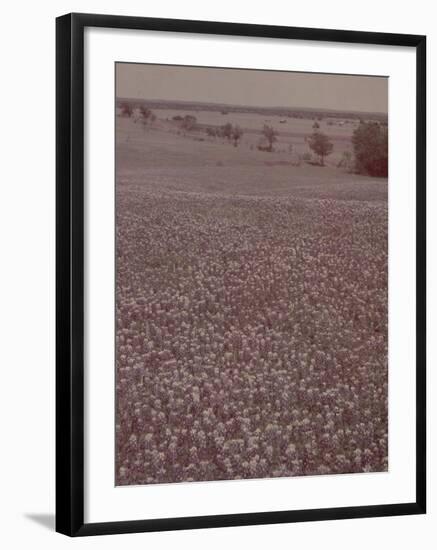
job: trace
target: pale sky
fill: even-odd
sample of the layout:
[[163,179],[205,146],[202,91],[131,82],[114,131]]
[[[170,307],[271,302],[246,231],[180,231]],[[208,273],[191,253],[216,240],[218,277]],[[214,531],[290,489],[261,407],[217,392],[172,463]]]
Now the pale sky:
[[297,73],[281,71],[269,71],[142,64],[116,63],[116,97],[162,100],[194,101],[250,106],[301,107],[319,109],[330,109],[347,111],[388,112],[388,77],[358,76],[308,73]]

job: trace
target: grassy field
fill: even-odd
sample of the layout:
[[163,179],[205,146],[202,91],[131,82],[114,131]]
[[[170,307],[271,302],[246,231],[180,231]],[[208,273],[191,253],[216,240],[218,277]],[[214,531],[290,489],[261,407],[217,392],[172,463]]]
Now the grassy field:
[[[311,133],[313,120],[287,119],[240,113],[195,112],[200,124],[222,124],[224,118],[247,129],[238,147],[200,132],[183,133],[170,120],[175,111],[156,110],[157,121],[147,128],[124,117],[116,117],[117,283],[117,380],[116,481],[118,485],[379,471],[387,470],[387,181],[355,175],[336,167],[343,150],[349,150],[353,125],[322,127],[334,142],[334,152],[324,167],[304,163],[293,167],[289,150],[308,151],[303,135]],[[258,151],[255,146],[266,117],[281,130],[275,153]]]

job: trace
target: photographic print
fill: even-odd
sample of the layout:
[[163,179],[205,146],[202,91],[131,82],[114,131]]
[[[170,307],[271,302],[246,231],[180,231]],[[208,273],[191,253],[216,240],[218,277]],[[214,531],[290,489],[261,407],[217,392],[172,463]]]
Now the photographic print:
[[115,63],[116,206],[116,381],[115,482],[118,486],[376,472],[388,471],[388,77],[125,63]]

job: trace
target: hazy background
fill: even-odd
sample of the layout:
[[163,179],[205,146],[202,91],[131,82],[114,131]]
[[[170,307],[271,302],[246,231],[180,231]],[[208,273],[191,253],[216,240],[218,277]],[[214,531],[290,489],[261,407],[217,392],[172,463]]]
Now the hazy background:
[[329,109],[388,113],[388,78],[384,77],[302,73],[240,69],[230,69],[127,63],[116,63],[116,97],[150,99],[192,101],[233,104],[251,106],[278,106]]

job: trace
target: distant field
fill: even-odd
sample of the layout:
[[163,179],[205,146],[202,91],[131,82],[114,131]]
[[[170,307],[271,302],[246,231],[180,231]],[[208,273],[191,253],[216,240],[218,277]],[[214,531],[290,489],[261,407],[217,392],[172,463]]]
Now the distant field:
[[[316,120],[310,119],[299,119],[276,115],[258,115],[251,113],[232,112],[225,114],[214,111],[176,111],[172,109],[159,109],[154,111],[160,119],[171,118],[177,114],[183,116],[187,114],[193,114],[197,117],[199,124],[210,124],[219,126],[228,122],[239,125],[244,128],[250,130],[260,130],[263,124],[268,124],[283,133],[291,132],[300,135],[308,135],[313,131],[312,126]],[[353,130],[359,125],[357,120],[348,120],[332,118],[328,117],[319,122],[322,131],[330,133],[332,137],[351,137]]]
[[[116,481],[118,485],[379,471],[388,470],[387,416],[387,180],[354,175],[336,166],[344,150],[349,150],[353,126],[320,126],[334,141],[334,151],[325,168],[304,163],[293,167],[289,145],[295,153],[309,150],[303,136],[312,132],[313,120],[295,119],[242,113],[195,112],[200,124],[219,125],[228,120],[248,130],[238,147],[198,132],[182,133],[170,120],[175,110],[154,110],[158,120],[149,128],[122,117],[116,117],[117,396]],[[273,153],[258,151],[255,145],[265,119],[281,132]]]
[[[229,122],[234,125],[238,125],[245,131],[240,146],[241,150],[233,156],[243,162],[243,156],[246,149],[256,149],[264,124],[271,126],[279,132],[278,141],[275,145],[275,152],[271,153],[273,159],[265,158],[265,154],[257,155],[251,155],[246,159],[250,162],[262,161],[291,160],[290,145],[294,154],[301,154],[309,150],[304,138],[313,132],[314,120],[255,115],[248,113],[231,113],[226,115],[213,111],[176,111],[170,110],[154,110],[160,121],[154,126],[173,133],[175,126],[171,121],[173,116],[195,115],[200,126],[220,126]],[[336,165],[345,151],[352,151],[351,140],[353,131],[358,125],[358,121],[344,121],[333,118],[328,126],[328,120],[318,121],[321,131],[329,136],[334,145],[333,154],[328,157],[327,164]],[[129,120],[117,116],[121,134],[126,133],[135,136],[135,132],[131,125]],[[169,143],[170,148],[190,148],[191,144],[179,142],[173,144]],[[219,140],[213,149],[213,155],[220,155]],[[203,132],[194,132],[192,138],[206,138]],[[160,142],[164,139],[162,135],[154,137]],[[141,148],[141,143],[144,137],[137,136]],[[211,149],[202,149],[202,152],[211,153]],[[228,155],[227,148],[222,151]],[[344,126],[339,125],[344,122]]]

